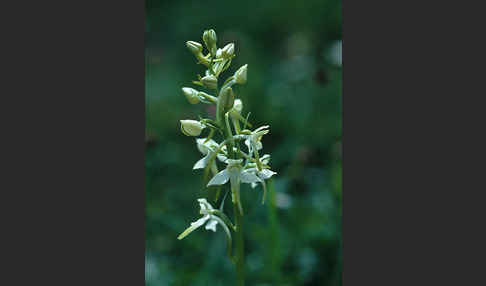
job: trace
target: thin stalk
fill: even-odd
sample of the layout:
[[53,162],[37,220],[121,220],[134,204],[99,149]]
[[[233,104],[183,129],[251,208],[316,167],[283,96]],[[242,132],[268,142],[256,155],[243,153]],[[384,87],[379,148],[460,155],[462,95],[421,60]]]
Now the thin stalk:
[[[244,286],[245,282],[244,259],[244,248],[243,225],[243,221],[240,197],[238,195],[235,202],[233,200],[233,204],[235,223],[236,253],[234,257],[234,261],[236,268],[236,286]],[[230,126],[229,127],[228,117],[225,118],[224,113],[225,113],[223,105],[222,107],[220,90],[218,90],[218,100],[216,108],[216,119],[219,126],[224,126],[226,122],[226,128],[223,128],[223,131],[227,148],[228,156],[229,158],[236,159],[236,155],[233,151],[233,138]],[[234,79],[224,84],[221,90],[234,84]],[[232,185],[232,191],[234,197],[235,195],[234,190],[235,186]],[[239,182],[237,182],[238,186],[237,187],[239,190]]]
[[[224,106],[222,106],[221,99],[221,94],[218,98],[216,109],[217,122],[219,126],[225,126],[224,113]],[[233,145],[231,131],[226,128],[223,128],[224,137],[227,139],[226,141],[228,156],[234,159]]]
[[243,222],[243,218],[236,204],[233,204],[234,213],[236,226],[235,236],[236,240],[236,251],[234,259],[235,264],[236,268],[236,286],[244,286],[245,284],[244,279],[245,281],[244,260],[244,251]]

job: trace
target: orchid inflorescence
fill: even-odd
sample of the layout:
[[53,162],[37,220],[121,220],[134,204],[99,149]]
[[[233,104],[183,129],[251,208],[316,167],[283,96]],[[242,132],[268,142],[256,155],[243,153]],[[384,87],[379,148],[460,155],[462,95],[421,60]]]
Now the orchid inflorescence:
[[[204,169],[206,175],[212,174],[205,187],[220,186],[230,183],[232,202],[237,210],[240,217],[244,214],[240,196],[240,183],[248,183],[254,188],[261,184],[263,189],[262,202],[264,204],[267,190],[265,181],[277,173],[271,170],[269,164],[270,154],[261,155],[262,143],[262,136],[269,133],[269,126],[267,125],[251,130],[252,124],[248,121],[249,113],[245,116],[242,115],[243,103],[236,94],[232,86],[245,84],[247,80],[247,64],[243,65],[232,75],[225,80],[219,89],[219,76],[230,67],[231,62],[234,57],[235,47],[232,42],[221,48],[217,48],[217,37],[215,31],[211,29],[204,31],[202,39],[208,52],[204,56],[203,45],[194,41],[186,41],[186,46],[196,58],[199,64],[204,65],[206,69],[204,76],[199,75],[193,84],[206,88],[208,92],[201,91],[188,87],[183,87],[182,92],[190,104],[205,104],[216,105],[216,118],[201,118],[197,120],[180,120],[182,133],[188,136],[200,136],[205,129],[209,130],[208,136],[196,139],[196,145],[203,157],[194,164],[193,169]],[[215,209],[205,198],[199,198],[200,212],[203,217],[192,223],[177,239],[182,239],[194,230],[205,224],[207,230],[216,231],[216,227],[219,223],[225,232],[228,239],[229,252],[231,252],[231,231],[238,231],[238,222],[234,225],[223,212],[224,196],[219,209]],[[219,144],[215,139],[215,135],[221,135],[222,139]],[[222,171],[218,167],[218,163],[223,165]],[[219,190],[214,200],[218,200]]]

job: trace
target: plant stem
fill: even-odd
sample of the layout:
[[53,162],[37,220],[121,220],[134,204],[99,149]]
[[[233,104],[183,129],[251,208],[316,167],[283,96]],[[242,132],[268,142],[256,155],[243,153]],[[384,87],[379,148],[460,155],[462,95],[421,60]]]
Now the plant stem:
[[[244,286],[245,282],[244,281],[245,277],[244,264],[245,257],[244,256],[244,250],[243,221],[242,212],[240,211],[241,203],[239,196],[233,202],[234,213],[235,221],[236,252],[234,257],[234,261],[236,268],[236,286]],[[225,111],[221,101],[221,95],[218,89],[218,98],[216,114],[216,119],[219,126],[223,128],[224,137],[226,137],[226,143],[228,155],[229,159],[230,158],[236,159],[235,155],[233,151],[233,139],[227,116],[225,119],[224,113]],[[235,193],[234,187],[232,182],[231,192],[232,191],[234,197]],[[226,83],[221,90],[223,90],[225,86],[231,84],[231,80],[230,82]],[[226,122],[226,128],[224,128],[225,124]],[[237,187],[239,188],[239,184]]]
[[244,268],[244,248],[243,225],[243,219],[242,215],[239,210],[235,202],[233,205],[236,227],[235,235],[236,237],[236,251],[235,255],[236,277],[236,286],[244,286],[245,273]]

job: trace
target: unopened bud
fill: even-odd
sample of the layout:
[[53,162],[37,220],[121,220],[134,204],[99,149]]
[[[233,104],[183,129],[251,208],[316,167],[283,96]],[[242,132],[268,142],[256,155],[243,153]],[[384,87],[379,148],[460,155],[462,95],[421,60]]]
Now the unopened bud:
[[204,86],[210,89],[216,89],[217,87],[218,80],[217,79],[214,75],[205,75],[201,80]]
[[225,112],[232,108],[234,103],[235,99],[234,93],[231,87],[227,87],[229,88],[226,88],[222,91],[219,99],[220,101],[221,106],[223,107],[224,112]]
[[204,31],[203,36],[203,40],[211,54],[214,56],[216,55],[217,47],[216,48],[217,39],[216,32],[212,29]]
[[200,43],[193,41],[187,41],[186,44],[187,48],[194,54],[197,55],[202,52],[203,47],[202,46]]
[[222,49],[217,49],[216,56],[216,58],[222,58],[223,54],[222,56]]
[[246,64],[241,67],[235,72],[234,76],[236,83],[241,84],[245,84],[247,80],[247,64]]
[[199,103],[198,91],[192,88],[187,87],[183,87],[185,88],[182,88],[183,93],[190,104],[195,104]]
[[234,53],[235,48],[234,47],[234,43],[229,43],[231,44],[227,44],[222,50],[222,55],[224,58],[228,58],[232,56]]
[[203,124],[198,121],[192,120],[180,120],[181,124],[181,131],[187,136],[199,136],[205,127]]

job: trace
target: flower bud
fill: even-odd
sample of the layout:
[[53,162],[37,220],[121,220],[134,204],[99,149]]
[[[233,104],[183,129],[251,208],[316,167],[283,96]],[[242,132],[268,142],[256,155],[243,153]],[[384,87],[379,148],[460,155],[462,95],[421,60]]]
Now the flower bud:
[[198,91],[192,88],[187,87],[183,87],[182,89],[183,93],[190,104],[195,104],[199,103]]
[[206,46],[212,55],[215,56],[216,54],[217,49],[216,45],[217,41],[217,37],[215,31],[212,29],[204,31],[203,36],[203,40]]
[[217,49],[216,56],[216,58],[222,58],[222,49]]
[[224,58],[228,58],[232,56],[234,53],[234,43],[229,43],[231,44],[227,44],[222,50],[222,55]]
[[220,104],[223,108],[224,113],[225,112],[232,108],[234,103],[235,99],[234,93],[231,87],[226,87],[221,93],[219,100],[220,100]]
[[187,41],[186,44],[187,48],[194,54],[197,55],[202,52],[203,47],[202,46],[200,43],[193,41]]
[[187,136],[199,136],[205,127],[203,124],[198,121],[192,120],[180,120],[181,124],[181,132]]
[[234,75],[235,81],[236,83],[241,84],[245,84],[247,80],[247,64],[245,64],[236,71]]
[[212,89],[216,89],[217,87],[218,80],[217,79],[214,75],[205,75],[201,80],[201,81],[205,87]]

